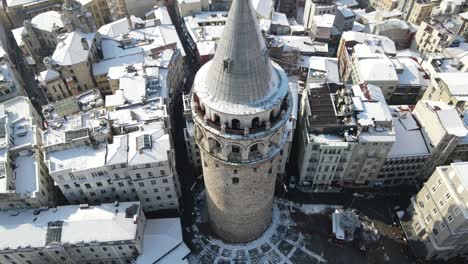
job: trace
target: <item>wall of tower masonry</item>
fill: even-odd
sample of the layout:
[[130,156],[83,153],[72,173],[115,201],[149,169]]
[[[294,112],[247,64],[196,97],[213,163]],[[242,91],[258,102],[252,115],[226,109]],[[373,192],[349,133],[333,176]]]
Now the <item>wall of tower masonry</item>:
[[264,161],[250,165],[229,163],[215,158],[204,150],[202,150],[202,160],[205,185],[207,190],[206,197],[208,208],[210,224],[214,232],[220,236],[225,240],[232,242],[246,242],[251,241],[259,237],[270,224],[272,216],[272,201],[274,192],[278,162],[279,161],[278,154]]
[[[215,233],[225,240],[232,242],[247,242],[258,238],[270,224],[272,215],[272,202],[277,175],[280,171],[282,159],[281,153],[284,149],[288,134],[286,129],[287,119],[280,120],[281,125],[255,135],[245,136],[241,139],[226,138],[205,128],[203,123],[196,123],[195,136],[201,152],[202,165],[205,184],[210,225]],[[232,162],[232,146],[240,147],[239,157],[242,161],[236,159]],[[250,146],[258,144],[259,156],[250,157]],[[216,146],[214,142],[218,142],[220,147]]]

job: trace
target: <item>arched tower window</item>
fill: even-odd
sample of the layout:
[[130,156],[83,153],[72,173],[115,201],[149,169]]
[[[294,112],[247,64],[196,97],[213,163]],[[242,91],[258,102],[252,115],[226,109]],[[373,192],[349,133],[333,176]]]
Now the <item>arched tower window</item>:
[[232,129],[240,129],[240,121],[238,119],[234,119],[231,121]]
[[220,124],[220,119],[219,115],[215,114],[214,115],[214,120],[213,120],[216,124]]
[[259,126],[259,117],[254,117],[256,118],[252,119],[252,122],[251,127],[254,128],[258,128]]
[[276,116],[275,110],[272,110],[270,113],[270,118],[269,118],[271,123],[272,123]]

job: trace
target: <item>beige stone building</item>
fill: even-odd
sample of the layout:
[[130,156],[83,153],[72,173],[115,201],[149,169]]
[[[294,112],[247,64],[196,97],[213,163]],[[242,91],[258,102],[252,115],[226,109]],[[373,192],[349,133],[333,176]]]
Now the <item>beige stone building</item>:
[[272,217],[272,203],[277,173],[281,173],[282,161],[288,154],[286,143],[290,135],[287,126],[292,110],[293,100],[289,92],[288,80],[283,70],[277,65],[271,62],[250,1],[233,0],[228,19],[221,38],[214,59],[204,65],[197,74],[194,84],[192,96],[192,113],[195,125],[195,137],[201,152],[209,222],[213,231],[223,239],[232,242],[247,242],[258,238],[270,224]]
[[12,30],[14,36],[18,46],[21,50],[28,63],[35,67],[38,72],[44,70],[44,65],[42,64],[42,60],[53,53],[58,42],[57,37],[66,31],[60,13],[56,11],[48,11],[37,15],[30,20],[25,20],[23,26]]
[[111,22],[112,20],[111,14],[106,0],[78,0],[82,5],[84,7],[92,14],[97,28],[98,28],[106,24]]
[[379,53],[384,54],[391,57],[396,56],[397,52],[394,42],[390,39],[388,37],[351,31],[345,31],[342,35],[338,48],[337,56],[339,65],[339,73],[342,80],[346,82],[351,80],[352,64],[352,57],[355,52],[354,47],[358,44],[364,44],[369,47],[373,50],[379,50]]
[[370,0],[371,4],[375,9],[379,9],[389,11],[391,11],[398,7],[399,0]]
[[465,83],[468,77],[468,72],[445,72],[443,73],[438,73],[436,77],[435,76],[437,82],[432,84],[426,91],[424,95],[423,99],[428,100],[441,101],[447,104],[455,106],[462,112],[466,110],[468,106],[467,98],[468,92]]
[[434,19],[430,19],[422,21],[416,33],[415,38],[416,45],[418,49],[421,53],[436,53],[441,52],[445,48],[449,47],[455,40],[457,35],[442,22],[438,21]]
[[38,212],[32,209],[21,211],[21,213],[0,212],[0,234],[2,238],[0,245],[0,263],[29,264],[31,263],[44,264],[52,263],[56,264],[63,263],[88,263],[92,264],[105,263],[128,264],[135,260],[143,251],[143,238],[145,231],[146,220],[139,202],[126,202],[122,203],[110,203],[96,206],[82,205],[76,205],[62,206],[51,209],[45,209]]
[[420,25],[422,21],[430,16],[433,9],[435,7],[438,5],[439,1],[423,0],[415,0],[409,12],[408,11],[408,16],[406,19],[407,21],[416,25]]
[[437,167],[430,177],[417,194],[411,198],[411,203],[405,212],[405,215],[401,222],[409,243],[413,248],[416,255],[427,260],[442,259],[447,259],[458,256],[462,256],[466,257],[468,253],[468,215],[467,211],[468,189],[468,163],[453,163],[447,166],[443,166]]
[[[118,109],[109,112],[103,109],[95,109],[84,114],[71,115],[65,118],[58,114],[48,114],[54,117],[48,120],[49,129],[43,134],[45,158],[51,176],[66,198],[72,204],[79,204],[83,203],[96,204],[116,201],[141,201],[144,211],[153,211],[169,209],[179,210],[180,185],[175,167],[175,160],[172,142],[169,134],[170,130],[166,107],[162,98],[147,99],[145,104],[138,102],[119,105]],[[126,118],[133,113],[136,119]],[[89,96],[85,96],[82,100],[89,100]],[[83,124],[81,120],[87,120]]]
[[459,113],[455,107],[439,101],[432,101],[420,100],[414,109],[413,114],[420,125],[424,136],[430,151],[430,156],[421,170],[420,174],[423,179],[428,177],[434,170],[436,166],[445,165],[452,161],[450,159],[453,152],[457,149],[460,151],[458,159],[466,155],[466,148],[461,149],[459,148],[467,143],[465,139],[468,134],[468,132],[461,118]]

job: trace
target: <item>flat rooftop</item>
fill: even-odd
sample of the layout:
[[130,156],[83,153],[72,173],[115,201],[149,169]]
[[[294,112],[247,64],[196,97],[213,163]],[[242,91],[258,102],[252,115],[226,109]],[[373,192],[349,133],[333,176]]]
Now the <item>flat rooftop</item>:
[[85,170],[87,169],[98,168],[106,165],[106,148],[104,144],[100,144],[100,145],[93,147],[84,146],[63,150],[56,151],[47,153],[45,159],[45,163],[48,164],[49,171],[52,173],[58,172],[66,170],[71,170],[71,172]]
[[390,151],[387,155],[387,158],[396,158],[401,157],[416,156],[429,155],[430,153],[429,149],[422,134],[419,124],[411,113],[412,109],[408,106],[390,106],[393,118],[393,122],[395,129],[396,140],[393,146]]
[[[87,243],[95,241],[104,242],[109,242],[135,239],[137,234],[137,224],[134,224],[133,213],[139,213],[139,202],[124,202],[115,207],[114,203],[95,206],[91,206],[85,209],[80,209],[80,205],[63,206],[42,211],[38,215],[34,215],[35,210],[30,209],[23,210],[16,215],[9,211],[0,211],[0,235],[2,238],[0,241],[0,249],[13,249],[29,247],[38,248],[42,248],[53,242],[75,244]],[[126,210],[132,213],[131,217],[126,218]],[[53,224],[56,226],[53,230],[49,224]]]

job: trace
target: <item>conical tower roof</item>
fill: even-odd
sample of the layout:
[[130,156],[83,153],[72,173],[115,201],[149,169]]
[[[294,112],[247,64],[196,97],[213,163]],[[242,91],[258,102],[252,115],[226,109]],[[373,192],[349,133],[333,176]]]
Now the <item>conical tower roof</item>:
[[252,105],[264,100],[271,95],[275,86],[273,78],[273,70],[265,44],[264,40],[260,31],[256,16],[250,0],[233,0],[228,18],[214,57],[212,61],[205,81],[207,90],[212,96],[218,100],[234,104]]

